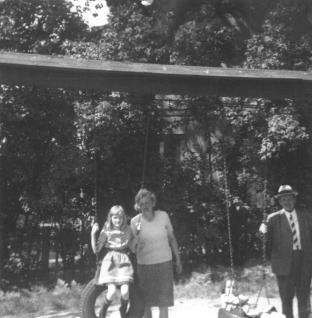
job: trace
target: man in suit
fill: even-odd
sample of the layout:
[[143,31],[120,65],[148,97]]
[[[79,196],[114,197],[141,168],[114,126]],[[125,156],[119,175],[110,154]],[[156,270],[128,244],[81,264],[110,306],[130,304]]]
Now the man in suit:
[[260,226],[260,232],[266,235],[266,241],[268,245],[268,251],[271,255],[272,272],[276,275],[282,306],[282,312],[288,318],[293,318],[293,299],[296,294],[298,305],[299,318],[311,318],[310,297],[310,287],[312,271],[312,214],[295,209],[296,200],[298,193],[292,189],[289,185],[282,185],[279,189],[278,194],[276,197],[283,209],[269,215],[267,223]]

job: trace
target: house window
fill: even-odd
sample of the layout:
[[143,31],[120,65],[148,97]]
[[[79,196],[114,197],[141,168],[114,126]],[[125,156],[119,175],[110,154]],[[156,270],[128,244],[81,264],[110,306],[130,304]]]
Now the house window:
[[182,147],[184,146],[185,142],[185,136],[182,134],[174,134],[172,135],[165,135],[163,139],[164,140],[160,142],[160,154],[162,158],[170,160],[178,161],[181,159],[182,151]]

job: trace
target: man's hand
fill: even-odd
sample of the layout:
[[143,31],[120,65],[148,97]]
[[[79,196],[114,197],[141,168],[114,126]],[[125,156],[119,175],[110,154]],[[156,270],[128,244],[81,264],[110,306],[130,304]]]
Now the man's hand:
[[267,232],[267,225],[264,223],[262,223],[259,229],[259,230],[262,234],[266,234]]

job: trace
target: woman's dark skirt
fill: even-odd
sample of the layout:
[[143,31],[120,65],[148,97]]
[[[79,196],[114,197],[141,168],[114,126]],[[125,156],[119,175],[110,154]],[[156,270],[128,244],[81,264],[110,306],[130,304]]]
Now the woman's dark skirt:
[[169,307],[174,305],[173,294],[173,271],[172,261],[167,262],[149,265],[145,265],[137,264],[137,270],[139,281],[140,289],[141,287],[145,300],[145,304],[147,307],[151,307],[155,306],[160,307]]

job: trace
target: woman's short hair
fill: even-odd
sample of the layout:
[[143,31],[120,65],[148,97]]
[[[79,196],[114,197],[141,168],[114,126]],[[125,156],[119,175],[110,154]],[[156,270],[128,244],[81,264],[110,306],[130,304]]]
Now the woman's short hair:
[[135,206],[134,206],[137,211],[139,208],[139,204],[142,198],[146,197],[147,195],[152,200],[155,205],[156,203],[156,196],[153,192],[146,189],[140,189],[136,196],[135,197]]

